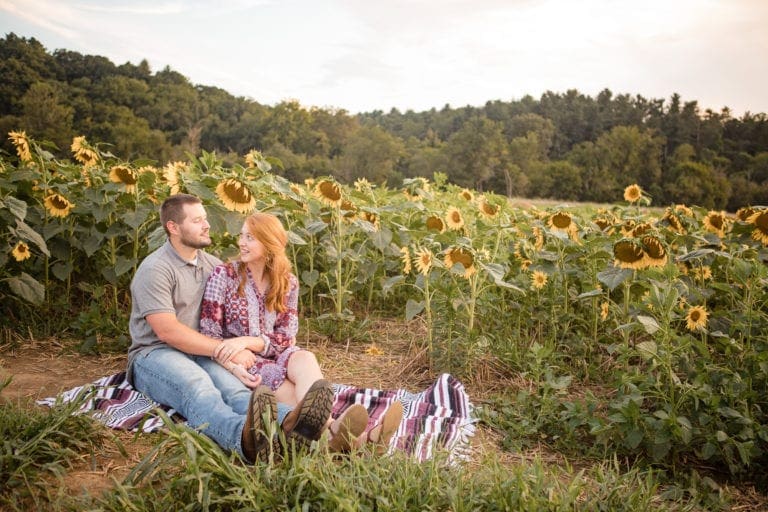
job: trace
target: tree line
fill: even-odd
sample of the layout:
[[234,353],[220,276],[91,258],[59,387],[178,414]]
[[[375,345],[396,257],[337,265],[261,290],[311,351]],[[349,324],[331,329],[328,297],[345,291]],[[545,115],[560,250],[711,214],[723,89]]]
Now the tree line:
[[[575,90],[507,101],[490,101],[482,106],[450,107],[419,112],[376,111],[352,115],[343,109],[304,107],[295,99],[268,106],[251,98],[237,97],[217,87],[197,85],[169,67],[153,73],[146,61],[116,65],[107,58],[60,49],[49,52],[39,41],[10,33],[0,40],[0,131],[24,130],[36,140],[52,142],[51,153],[66,158],[73,136],[84,135],[124,160],[148,160],[163,164],[203,150],[217,153],[229,164],[239,162],[246,153],[255,148],[283,163],[277,171],[293,182],[328,174],[345,183],[364,177],[371,182],[400,185],[403,179],[444,173],[451,182],[465,187],[507,195],[575,201],[613,202],[628,184],[638,183],[657,205],[683,203],[733,211],[741,206],[768,204],[768,118],[765,113],[746,113],[737,119],[726,106],[718,113],[673,94],[669,100],[613,93],[606,88],[593,98]],[[13,155],[11,142],[3,140],[2,150]]]

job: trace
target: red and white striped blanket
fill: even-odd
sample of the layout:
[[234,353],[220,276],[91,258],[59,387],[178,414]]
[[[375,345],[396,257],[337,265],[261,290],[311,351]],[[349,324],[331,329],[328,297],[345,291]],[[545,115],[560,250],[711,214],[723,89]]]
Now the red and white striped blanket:
[[[349,405],[359,403],[366,407],[369,414],[369,426],[378,422],[389,405],[396,400],[402,401],[404,410],[403,419],[390,444],[390,451],[400,450],[412,455],[418,461],[428,460],[439,449],[447,450],[450,462],[456,462],[469,458],[470,438],[474,435],[476,419],[473,415],[473,407],[462,383],[448,374],[441,374],[435,382],[421,392],[413,393],[403,389],[385,390],[355,387],[342,384],[334,384],[335,400],[332,415],[337,418]],[[37,401],[42,405],[52,406],[59,402],[67,403],[77,400],[84,400],[77,413],[88,413],[108,427],[122,430],[150,432],[158,431],[163,425],[163,420],[154,412],[158,407],[173,416],[175,411],[152,400],[132,387],[125,379],[125,373],[118,373],[63,392],[57,397],[50,397]]]

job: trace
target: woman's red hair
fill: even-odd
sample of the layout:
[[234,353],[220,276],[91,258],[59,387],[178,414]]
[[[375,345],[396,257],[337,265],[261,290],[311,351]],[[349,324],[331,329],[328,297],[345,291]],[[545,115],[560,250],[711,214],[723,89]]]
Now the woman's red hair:
[[[286,249],[288,237],[283,225],[277,217],[268,213],[256,212],[249,215],[245,221],[249,233],[264,246],[266,253],[265,272],[269,279],[270,286],[266,299],[266,308],[271,311],[284,312],[287,308],[285,298],[289,290],[289,276],[291,272],[291,263],[286,254]],[[243,296],[247,278],[246,265],[239,265],[240,283],[238,289],[239,294]]]

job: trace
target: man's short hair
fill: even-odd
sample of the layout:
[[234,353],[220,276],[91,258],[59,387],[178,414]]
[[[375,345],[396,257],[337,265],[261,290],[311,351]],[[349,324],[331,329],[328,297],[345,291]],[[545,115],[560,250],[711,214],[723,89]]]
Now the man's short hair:
[[165,199],[160,208],[160,220],[165,233],[170,236],[167,226],[168,221],[172,221],[180,225],[185,219],[184,205],[191,204],[201,204],[202,202],[197,196],[186,194],[176,194]]

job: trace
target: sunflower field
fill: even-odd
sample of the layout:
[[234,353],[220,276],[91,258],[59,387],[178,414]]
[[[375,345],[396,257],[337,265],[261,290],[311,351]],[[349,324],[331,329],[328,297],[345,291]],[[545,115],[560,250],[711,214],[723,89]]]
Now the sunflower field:
[[256,209],[277,214],[290,234],[289,252],[301,284],[301,309],[304,320],[339,341],[361,331],[370,317],[399,317],[424,329],[423,349],[432,368],[477,380],[492,375],[515,376],[527,384],[514,393],[498,391],[483,409],[483,420],[504,434],[505,448],[514,449],[543,442],[586,457],[629,457],[672,468],[694,463],[737,478],[766,473],[768,458],[768,208],[748,206],[733,214],[680,204],[656,207],[640,187],[630,184],[614,204],[515,208],[507,198],[456,187],[441,176],[406,179],[398,190],[360,180],[347,186],[327,176],[292,184],[276,173],[280,163],[252,150],[240,163],[226,167],[215,154],[206,153],[160,167],[146,161],[126,162],[82,137],[73,139],[71,161],[56,160],[43,143],[31,139],[23,132],[9,133],[18,154],[0,156],[0,292],[3,329],[49,334],[65,332],[82,340],[81,350],[102,350],[109,342],[126,348],[130,280],[140,260],[165,240],[158,219],[158,206],[167,195],[184,192],[201,196],[208,211],[215,252],[225,259],[237,254],[236,238],[245,214]]

